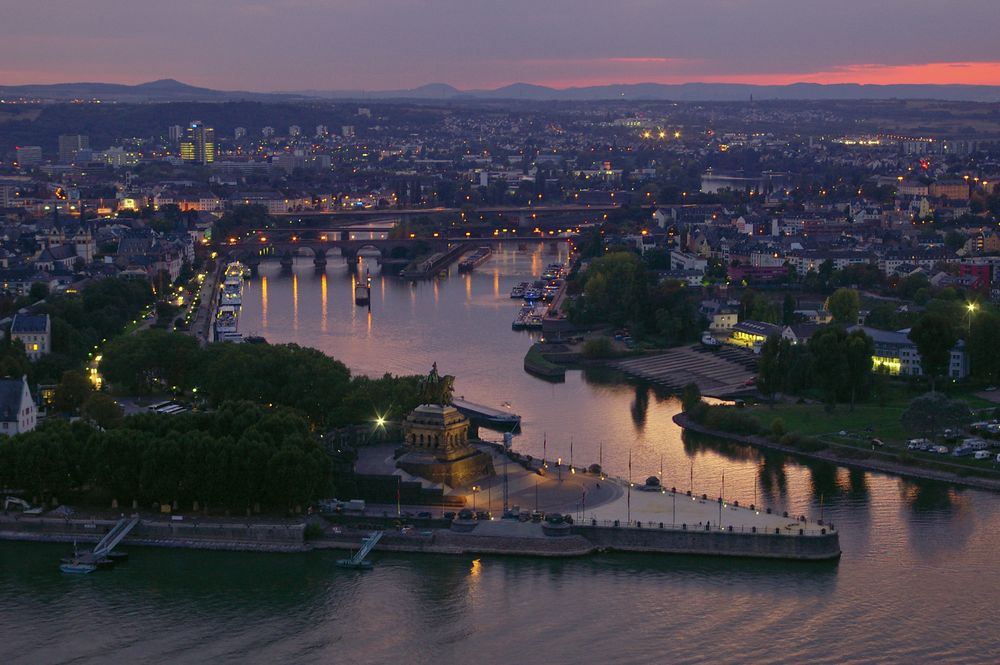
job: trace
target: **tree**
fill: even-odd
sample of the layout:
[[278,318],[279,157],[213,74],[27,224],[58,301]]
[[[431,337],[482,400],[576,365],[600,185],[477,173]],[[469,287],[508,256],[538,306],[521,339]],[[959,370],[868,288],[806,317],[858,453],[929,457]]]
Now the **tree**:
[[825,402],[831,405],[835,404],[847,383],[847,365],[844,344],[847,335],[842,328],[835,326],[830,326],[815,333],[808,341],[808,347],[813,360],[814,375],[818,386],[822,389]]
[[122,408],[114,399],[103,393],[92,393],[82,406],[81,412],[84,417],[103,429],[108,429],[118,424],[122,419],[124,415]]
[[696,383],[691,382],[684,386],[681,396],[682,411],[687,412],[692,411],[702,404],[702,397],[700,389]]
[[76,411],[87,399],[91,393],[91,386],[89,380],[81,371],[68,371],[63,373],[60,383],[56,387],[53,399],[53,407],[57,412],[70,413]]
[[785,325],[792,325],[795,321],[795,315],[796,303],[794,298],[788,293],[786,293],[783,300],[782,309],[782,323]]
[[909,430],[923,434],[927,438],[934,439],[940,430],[966,423],[971,417],[971,412],[965,401],[949,399],[942,393],[932,391],[918,397],[911,401],[908,407],[901,417],[903,425]]
[[924,375],[929,377],[931,384],[931,392],[934,392],[936,379],[946,375],[950,362],[951,350],[957,342],[957,337],[951,322],[942,315],[935,313],[927,313],[918,320],[916,324],[912,327],[908,337],[916,346],[921,359],[921,368]]
[[857,397],[866,395],[871,385],[874,345],[873,339],[869,337],[861,330],[856,330],[848,335],[845,341],[845,353],[847,368],[847,378],[850,394],[851,411],[853,410]]
[[29,297],[31,300],[36,302],[45,299],[49,294],[49,286],[43,282],[34,282],[31,286],[29,292]]
[[970,329],[970,333],[967,341],[969,354],[971,372],[977,378],[989,383],[997,383],[1000,378],[1000,354],[996,353],[997,340],[1000,340],[1000,315],[991,311],[985,311],[973,319]]
[[784,378],[780,361],[781,347],[782,341],[780,335],[774,334],[767,338],[761,348],[758,370],[757,389],[767,397],[773,406],[774,394],[779,391]]
[[827,308],[831,313],[835,322],[844,325],[854,325],[857,323],[860,304],[859,294],[856,290],[849,288],[838,288],[828,299],[827,304]]

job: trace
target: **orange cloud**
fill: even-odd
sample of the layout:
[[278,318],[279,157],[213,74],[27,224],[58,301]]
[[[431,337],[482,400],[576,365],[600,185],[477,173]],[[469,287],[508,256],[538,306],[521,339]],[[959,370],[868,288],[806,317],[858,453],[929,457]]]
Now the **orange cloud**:
[[534,65],[542,67],[540,79],[530,82],[558,88],[616,84],[651,83],[676,84],[692,82],[717,83],[740,83],[764,85],[784,85],[798,83],[836,84],[845,83],[890,85],[895,84],[941,84],[1000,85],[1000,62],[947,62],[903,65],[861,64],[846,65],[813,72],[729,74],[708,73],[712,69],[711,62],[665,58],[637,58],[611,58],[577,61],[573,72],[589,70],[591,75],[583,77],[569,76],[553,67],[549,72],[544,72],[544,65],[562,65],[565,61],[532,61]]
[[944,62],[934,63],[899,65],[864,64],[847,65],[813,73],[793,73],[710,76],[703,78],[707,81],[781,85],[801,82],[827,84],[846,83],[887,85],[892,84],[943,84],[1000,85],[1000,62]]

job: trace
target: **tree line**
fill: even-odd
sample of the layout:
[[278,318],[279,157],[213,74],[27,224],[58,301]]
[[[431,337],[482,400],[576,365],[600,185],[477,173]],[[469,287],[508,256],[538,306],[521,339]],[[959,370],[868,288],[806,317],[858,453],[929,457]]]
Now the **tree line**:
[[332,493],[330,460],[305,418],[287,409],[271,408],[246,402],[226,402],[215,412],[174,415],[146,414],[128,417],[120,427],[104,431],[80,421],[71,424],[51,418],[34,431],[17,435],[0,444],[0,486],[21,490],[36,503],[76,495],[102,502],[116,500],[122,505],[174,504],[203,509],[250,513],[254,509],[287,511]]
[[569,307],[569,317],[575,323],[584,325],[598,323],[629,327],[635,338],[650,338],[662,345],[674,345],[696,340],[706,325],[695,301],[697,293],[680,283],[672,281],[659,282],[650,273],[642,258],[633,252],[616,251],[592,260],[585,271],[573,277],[576,283],[573,289],[579,294]]
[[419,377],[386,375],[376,378],[353,376],[345,364],[317,350],[290,344],[237,344],[217,343],[201,348],[195,339],[184,334],[159,330],[148,330],[135,335],[115,339],[105,348],[100,368],[105,379],[118,391],[136,395],[160,394],[166,392],[191,394],[212,407],[234,400],[246,400],[260,404],[285,406],[301,412],[317,427],[334,427],[373,421],[377,416],[399,420],[419,404]]
[[5,336],[0,345],[0,375],[18,377],[26,374],[33,385],[58,382],[66,371],[79,369],[96,346],[120,333],[125,327],[142,314],[143,310],[153,303],[154,296],[149,282],[143,279],[106,278],[89,283],[81,292],[50,295],[37,310],[37,314],[48,314],[50,318],[52,345],[51,351],[34,362],[29,361],[21,344]]

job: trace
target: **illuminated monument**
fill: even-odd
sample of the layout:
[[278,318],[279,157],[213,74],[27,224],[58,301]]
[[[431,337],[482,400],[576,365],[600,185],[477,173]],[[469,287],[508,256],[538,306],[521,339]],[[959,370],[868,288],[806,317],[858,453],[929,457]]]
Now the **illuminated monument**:
[[451,404],[454,376],[439,376],[435,362],[430,374],[421,381],[421,404],[408,415],[403,424],[404,444],[397,462],[398,467],[411,474],[433,482],[455,487],[466,485],[482,478],[495,475],[490,455],[475,448],[469,443],[468,434],[469,420]]

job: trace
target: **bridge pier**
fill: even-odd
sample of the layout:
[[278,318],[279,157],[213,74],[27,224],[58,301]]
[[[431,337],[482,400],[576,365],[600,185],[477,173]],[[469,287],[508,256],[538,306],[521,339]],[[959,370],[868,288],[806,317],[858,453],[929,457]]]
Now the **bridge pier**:
[[315,268],[319,271],[324,270],[327,264],[326,249],[314,249],[314,257],[313,261]]
[[280,260],[280,265],[283,272],[291,272],[294,262],[294,257],[290,251],[286,251],[282,256]]

